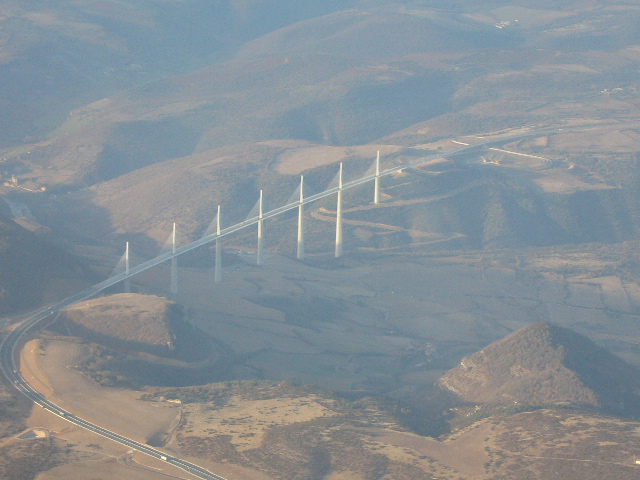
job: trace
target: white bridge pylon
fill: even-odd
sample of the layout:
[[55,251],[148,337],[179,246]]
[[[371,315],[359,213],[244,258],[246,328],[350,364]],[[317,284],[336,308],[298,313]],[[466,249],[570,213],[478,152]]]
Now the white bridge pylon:
[[171,239],[172,248],[171,249],[172,252],[171,263],[170,293],[174,295],[178,293],[178,275],[177,256],[175,256],[176,250],[176,224],[174,221]]
[[124,284],[125,288],[124,287],[125,293],[131,293],[130,269],[129,242],[126,242],[125,252],[124,256],[125,274],[127,277],[125,280]]
[[264,230],[263,207],[263,190],[259,190],[259,197],[258,201],[252,209],[247,217],[248,220],[255,218],[257,218],[257,239],[256,258],[256,262],[257,266],[263,266],[263,234]]
[[124,281],[124,293],[131,293],[130,272],[129,242],[125,242],[125,251],[111,272],[110,277],[121,275],[125,276]]
[[297,254],[296,256],[298,260],[303,260],[305,255],[304,244],[304,176],[301,174],[299,190],[298,215],[298,220],[297,243]]
[[160,250],[159,256],[169,253],[171,253],[170,288],[170,294],[178,294],[178,285],[179,281],[178,276],[178,269],[177,256],[175,256],[177,245],[177,229],[175,221],[173,224],[172,232],[169,236]]
[[304,235],[305,230],[304,213],[305,194],[304,177],[302,174],[300,180],[300,184],[288,200],[286,205],[298,205],[297,241],[297,245],[296,258],[299,260],[303,260],[305,256]]
[[215,255],[214,278],[214,283],[220,283],[222,280],[222,264],[221,260],[222,256],[222,248],[220,239],[221,235],[221,207],[219,204],[217,208],[216,222]]
[[342,237],[342,228],[343,224],[342,219],[342,203],[343,181],[343,164],[341,161],[339,168],[338,184],[337,199],[336,216],[335,245],[335,257],[337,258],[341,257],[343,253]]
[[380,151],[377,151],[377,155],[375,165],[374,188],[374,204],[379,204],[379,191],[380,169]]

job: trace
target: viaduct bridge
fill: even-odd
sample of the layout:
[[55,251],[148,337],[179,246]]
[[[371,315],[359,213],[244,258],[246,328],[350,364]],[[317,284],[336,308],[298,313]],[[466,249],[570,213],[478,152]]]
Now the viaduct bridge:
[[50,401],[31,386],[21,374],[18,361],[19,353],[27,337],[36,333],[55,320],[60,310],[95,296],[111,286],[124,282],[125,291],[130,291],[130,279],[135,275],[166,262],[171,262],[171,277],[170,292],[178,293],[178,257],[201,246],[216,242],[214,283],[222,281],[221,242],[223,238],[257,224],[257,264],[261,265],[263,261],[263,221],[293,210],[298,209],[297,242],[297,259],[303,259],[305,254],[304,219],[304,206],[333,195],[337,196],[335,235],[335,257],[343,256],[343,241],[342,196],[344,191],[364,184],[373,183],[372,195],[374,204],[380,203],[380,182],[383,177],[442,158],[486,148],[493,144],[500,144],[532,136],[537,136],[559,132],[558,128],[484,139],[472,144],[454,142],[462,145],[455,149],[425,157],[409,163],[381,170],[379,153],[374,164],[375,173],[344,183],[342,163],[338,173],[338,185],[315,195],[304,196],[304,177],[300,178],[299,198],[295,201],[269,211],[263,211],[263,196],[260,192],[257,216],[221,229],[221,210],[219,206],[214,228],[210,227],[204,237],[177,248],[175,224],[171,235],[170,250],[152,259],[131,267],[129,259],[129,248],[127,243],[123,257],[124,270],[111,277],[55,304],[33,312],[6,336],[0,346],[0,369],[9,382],[19,391],[39,406],[76,425],[174,466],[204,480],[225,480],[224,478],[201,467],[99,426],[77,416]]

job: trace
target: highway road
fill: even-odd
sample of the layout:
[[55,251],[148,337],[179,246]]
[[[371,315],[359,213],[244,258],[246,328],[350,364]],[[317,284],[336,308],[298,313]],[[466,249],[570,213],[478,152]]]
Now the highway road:
[[[177,467],[197,477],[207,480],[227,480],[222,477],[196,465],[96,425],[65,410],[49,400],[32,388],[21,374],[15,360],[18,356],[22,338],[31,333],[35,333],[54,320],[59,311],[69,306],[90,298],[110,287],[128,278],[199,247],[258,223],[260,218],[256,217],[222,229],[220,235],[214,234],[208,235],[177,249],[175,253],[169,252],[130,268],[129,273],[119,273],[81,292],[71,296],[51,306],[37,310],[8,334],[0,345],[0,369],[5,377],[23,394],[35,403],[54,414],[74,424],[133,449]],[[413,162],[394,167],[380,172],[380,178],[430,161],[463,153],[485,148],[489,145],[503,143],[527,137],[557,133],[559,128],[540,131],[532,131],[498,138],[488,139],[448,151],[421,158]],[[263,219],[268,219],[297,208],[301,202],[295,202],[277,208],[263,214]],[[301,204],[307,204],[338,193],[338,186],[305,198]],[[377,176],[373,174],[343,184],[343,191],[373,181]]]
[[23,394],[35,403],[54,414],[78,426],[121,444],[127,447],[163,461],[181,469],[197,477],[208,480],[227,480],[223,477],[215,474],[199,466],[168,454],[149,446],[92,423],[69,412],[49,400],[29,385],[20,373],[15,361],[15,356],[21,344],[21,339],[30,332],[35,332],[44,327],[54,319],[58,310],[69,305],[69,299],[82,300],[92,294],[82,294],[84,295],[71,297],[52,307],[37,311],[10,333],[4,340],[0,346],[0,368],[4,376]]

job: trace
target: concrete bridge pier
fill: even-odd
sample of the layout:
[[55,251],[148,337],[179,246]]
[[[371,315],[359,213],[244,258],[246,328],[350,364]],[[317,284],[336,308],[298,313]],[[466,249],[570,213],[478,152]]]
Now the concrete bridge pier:
[[375,165],[374,191],[374,204],[379,204],[379,191],[380,169],[380,151],[378,151],[377,154]]
[[258,221],[257,244],[257,253],[256,262],[257,266],[263,266],[263,227],[264,229],[263,220],[263,191],[260,189]]
[[337,198],[336,221],[336,228],[335,251],[335,257],[338,258],[342,256],[343,252],[343,242],[342,238],[343,236],[342,229],[343,231],[342,218],[342,201],[343,179],[343,165],[344,164],[340,163],[339,177],[338,182],[338,194]]
[[[171,257],[171,268],[170,291],[171,294],[178,294],[178,273],[177,256]],[[175,256],[176,251],[176,224],[174,221],[173,225],[172,238],[172,252]]]
[[[215,255],[214,278],[214,283],[221,283],[222,279],[221,249],[220,239],[217,237],[215,247]],[[218,204],[217,215],[217,222],[216,233],[219,238],[221,233],[221,229],[220,212],[221,208]]]
[[[129,248],[129,242],[126,242],[125,253],[125,274],[128,276],[130,272]],[[131,284],[130,277],[127,277],[124,282],[124,293],[131,293]]]
[[303,191],[304,183],[304,176],[301,175],[300,186],[300,194],[298,210],[298,221],[297,244],[297,259],[300,260],[304,259],[305,252],[304,249],[304,224],[303,209],[304,195]]

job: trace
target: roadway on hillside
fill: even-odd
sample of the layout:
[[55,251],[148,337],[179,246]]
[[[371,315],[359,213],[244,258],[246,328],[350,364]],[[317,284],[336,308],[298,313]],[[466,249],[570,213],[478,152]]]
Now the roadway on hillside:
[[[145,262],[130,269],[128,274],[122,273],[113,276],[83,291],[67,298],[52,306],[36,311],[9,333],[0,346],[0,368],[4,376],[23,394],[35,403],[61,418],[97,434],[172,465],[204,480],[227,480],[222,477],[194,464],[167,454],[149,446],[89,422],[65,410],[48,399],[31,387],[21,374],[15,361],[18,351],[22,346],[22,339],[28,334],[34,334],[53,321],[60,310],[79,302],[90,298],[110,287],[130,277],[190,251],[258,223],[259,218],[255,217],[223,229],[219,235],[215,234],[207,235],[189,244]],[[559,129],[550,129],[542,131],[533,131],[502,137],[488,139],[445,152],[441,152],[404,165],[397,166],[379,173],[379,177],[384,177],[411,167],[419,166],[426,162],[486,147],[491,144],[502,143],[528,137],[556,133]],[[263,219],[271,218],[304,205],[338,193],[338,186],[305,198],[302,203],[298,202],[288,204],[265,213]],[[377,176],[373,174],[343,184],[343,189],[348,189],[373,181]]]
[[0,347],[0,368],[5,377],[23,394],[35,403],[57,416],[83,428],[128,447],[174,466],[205,480],[226,480],[226,479],[190,462],[174,457],[154,448],[94,424],[75,415],[52,402],[29,385],[20,373],[14,359],[14,352],[21,344],[21,339],[30,332],[36,332],[51,322],[56,307],[38,311],[18,326],[5,338]]

